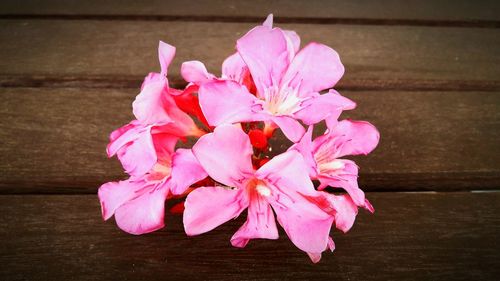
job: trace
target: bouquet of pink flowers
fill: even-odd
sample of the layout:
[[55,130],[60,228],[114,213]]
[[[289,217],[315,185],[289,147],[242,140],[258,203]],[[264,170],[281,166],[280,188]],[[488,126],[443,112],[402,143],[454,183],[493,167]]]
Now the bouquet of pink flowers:
[[[347,155],[368,154],[378,145],[379,134],[374,126],[364,121],[338,120],[343,110],[355,109],[356,104],[331,88],[339,81],[345,71],[336,51],[320,43],[310,43],[300,50],[300,37],[293,31],[274,28],[271,14],[263,24],[254,28],[236,42],[237,51],[223,62],[221,78],[209,73],[202,62],[190,61],[182,63],[181,75],[189,84],[182,90],[170,88],[167,78],[167,69],[175,54],[174,46],[160,42],[159,49],[160,73],[151,73],[146,77],[132,106],[135,120],[111,133],[107,152],[110,157],[116,155],[130,177],[123,181],[106,183],[100,187],[98,193],[105,221],[114,215],[118,227],[131,234],[145,234],[164,227],[165,202],[167,198],[186,196],[183,209],[183,223],[187,235],[197,235],[207,232],[247,211],[247,220],[230,239],[232,246],[243,247],[253,238],[278,239],[278,232],[275,217],[290,239],[299,249],[307,253],[313,262],[318,262],[323,251],[335,248],[330,232],[332,225],[346,233],[352,226],[360,206],[373,213],[373,208],[357,184],[358,167],[353,161],[341,158]],[[293,144],[287,151],[271,158],[265,154],[271,151],[268,141],[278,127]],[[178,141],[189,137],[199,137],[191,149],[176,148]],[[313,139],[313,126],[324,120],[328,129],[323,134]],[[347,193],[333,193],[326,190],[338,189]],[[315,188],[312,180],[317,180],[320,185]]]

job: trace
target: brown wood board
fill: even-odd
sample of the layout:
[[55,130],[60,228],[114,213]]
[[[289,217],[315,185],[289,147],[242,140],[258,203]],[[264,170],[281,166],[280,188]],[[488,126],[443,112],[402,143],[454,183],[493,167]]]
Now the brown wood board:
[[244,217],[231,221],[211,232],[195,237],[187,237],[184,233],[180,215],[166,214],[166,229],[142,236],[133,236],[119,230],[113,220],[104,223],[100,216],[100,207],[95,195],[48,195],[0,196],[0,257],[0,279],[5,280],[248,280],[477,280],[496,280],[500,272],[500,246],[498,242],[500,193],[371,193],[367,195],[376,208],[374,215],[361,211],[353,228],[346,234],[333,231],[336,249],[333,253],[325,252],[320,263],[313,265],[304,253],[294,247],[282,231],[279,240],[252,240],[245,249],[232,248],[229,242],[230,237],[244,221]]
[[234,1],[215,0],[189,1],[171,1],[151,0],[138,2],[134,1],[100,1],[94,0],[82,2],[78,1],[46,0],[42,2],[34,0],[21,1],[5,0],[0,5],[0,15],[19,15],[26,16],[30,15],[69,16],[124,16],[131,18],[139,16],[150,17],[156,20],[191,20],[196,19],[215,20],[256,21],[270,13],[274,13],[281,20],[332,22],[332,20],[361,19],[368,23],[375,19],[377,24],[395,20],[409,20],[402,22],[408,24],[427,24],[466,23],[470,24],[487,21],[499,21],[500,6],[497,1],[486,0],[480,1],[463,0],[457,1],[419,1],[415,0],[407,1],[387,0],[371,1],[355,0],[357,1],[323,0],[295,1],[276,0],[270,1],[263,0],[247,1],[242,0]]
[[[157,50],[158,40],[163,40],[178,47],[176,58],[170,68],[168,77],[177,85],[183,84],[179,72],[181,62],[187,60],[202,60],[211,72],[218,74],[223,60],[234,51],[235,41],[254,25],[249,23],[158,22],[128,21],[0,20],[0,86],[49,86],[75,80],[77,86],[92,87],[94,82],[109,87],[138,86],[143,76],[152,71],[158,71]],[[303,44],[313,41],[321,42],[337,49],[346,68],[346,74],[337,87],[345,89],[460,90],[500,90],[500,29],[421,27],[392,27],[340,25],[283,24],[282,27],[297,30],[302,37]]]

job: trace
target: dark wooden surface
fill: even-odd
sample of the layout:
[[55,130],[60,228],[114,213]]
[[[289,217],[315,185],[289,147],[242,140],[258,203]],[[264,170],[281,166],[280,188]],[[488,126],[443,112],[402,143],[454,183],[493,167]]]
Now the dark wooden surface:
[[207,234],[196,237],[187,237],[183,232],[181,216],[167,214],[166,219],[166,228],[154,233],[138,237],[125,234],[116,227],[113,221],[103,223],[100,217],[98,203],[94,195],[79,195],[71,196],[49,195],[0,196],[1,225],[0,236],[2,247],[0,258],[0,280],[11,280],[233,280],[496,280],[500,272],[498,261],[500,221],[499,213],[500,193],[371,193],[367,196],[378,208],[373,216],[366,212],[361,212],[353,229],[347,235],[334,231],[333,236],[337,247],[334,253],[324,253],[322,261],[315,265],[309,262],[307,255],[296,249],[282,232],[278,241],[254,240],[244,250],[230,247],[229,238],[245,220],[237,219]]
[[349,19],[357,22],[378,24],[392,20],[398,20],[405,24],[468,24],[479,23],[498,24],[500,8],[497,1],[491,0],[442,0],[438,1],[428,0],[410,0],[406,1],[388,0],[369,1],[365,0],[353,0],[349,1],[331,0],[288,1],[284,0],[256,0],[252,1],[238,0],[234,1],[214,0],[196,0],[192,1],[172,0],[165,1],[161,0],[134,1],[128,0],[101,1],[97,0],[84,1],[72,0],[26,0],[22,1],[10,0],[3,0],[0,15],[14,15],[26,17],[35,15],[58,16],[83,16],[87,17],[96,16],[106,16],[101,18],[113,19],[112,15],[133,18],[146,19],[150,17],[154,20],[169,20],[184,19],[190,21],[197,20],[242,21],[249,21],[260,22],[263,14],[273,13],[279,17],[278,21],[305,21],[310,22],[315,20],[334,22]]
[[[234,52],[235,40],[242,36],[253,24],[249,23],[132,21],[66,20],[20,20],[0,20],[0,83],[4,86],[24,86],[23,81],[31,79],[45,79],[48,86],[66,79],[81,80],[76,86],[92,87],[92,79],[108,81],[107,87],[115,88],[123,85],[137,88],[146,73],[159,70],[156,48],[160,39],[178,47],[177,54],[169,72],[170,78],[176,84],[180,83],[179,70],[181,61],[197,59],[203,61],[211,72],[219,73],[223,59]],[[341,58],[346,67],[346,73],[339,85],[340,89],[371,89],[375,87],[381,89],[399,89],[496,90],[500,89],[500,29],[448,27],[395,26],[301,24],[284,24],[283,27],[296,30],[301,36],[303,42],[318,41],[333,47],[341,54]]]
[[[65,1],[7,0],[0,3],[0,238],[0,280],[346,280],[497,280],[500,275],[500,220],[500,144],[500,1],[400,1],[390,0],[368,1],[221,1]],[[231,248],[229,238],[245,218],[240,218],[208,234],[193,238],[185,237],[180,216],[167,215],[167,228],[155,233],[137,237],[122,233],[113,222],[102,222],[95,192],[99,184],[124,177],[117,159],[107,160],[104,151],[109,132],[132,119],[131,103],[145,74],[159,69],[156,48],[160,39],[178,47],[177,56],[169,71],[169,79],[177,88],[184,85],[178,73],[182,60],[200,59],[217,75],[223,59],[234,51],[234,41],[273,11],[280,26],[298,31],[303,42],[318,41],[333,46],[340,54],[347,72],[337,87],[342,94],[355,100],[359,108],[342,116],[369,120],[379,128],[382,136],[380,146],[369,156],[355,158],[361,167],[360,183],[377,210],[374,216],[362,211],[352,231],[346,235],[333,233],[338,248],[333,254],[325,253],[321,263],[314,265],[282,235],[278,241],[253,240],[245,250]],[[287,145],[282,137],[273,144],[277,153]]]

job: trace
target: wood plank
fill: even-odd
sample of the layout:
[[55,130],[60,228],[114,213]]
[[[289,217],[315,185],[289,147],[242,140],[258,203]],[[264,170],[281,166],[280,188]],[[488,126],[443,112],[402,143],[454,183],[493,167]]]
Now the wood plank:
[[[250,28],[253,24],[184,22],[101,21],[13,20],[2,20],[0,26],[0,81],[4,82],[3,86],[16,85],[16,77],[22,81],[37,77],[51,81],[61,79],[92,81],[92,77],[112,81],[117,80],[119,85],[123,84],[123,80],[130,79],[136,83],[148,73],[159,69],[156,50],[158,40],[163,40],[178,47],[178,54],[170,70],[170,78],[174,81],[179,81],[179,66],[182,61],[197,59],[205,62],[210,71],[218,73],[223,59],[234,51],[235,40]],[[365,89],[377,84],[379,89],[388,85],[419,90],[419,84],[428,90],[430,84],[447,89],[464,87],[469,89],[496,90],[500,89],[500,29],[417,27],[395,27],[335,25],[286,24],[282,27],[297,30],[303,37],[303,43],[314,41],[322,42],[338,50],[346,67],[346,74],[338,86],[351,89]]]
[[349,1],[332,0],[292,1],[279,0],[269,1],[262,0],[250,1],[226,1],[222,0],[208,1],[181,1],[177,0],[171,1],[151,0],[138,2],[129,0],[123,1],[100,1],[96,0],[80,1],[46,0],[42,2],[34,0],[26,0],[21,2],[12,0],[5,0],[1,3],[0,15],[14,15],[18,14],[39,15],[132,15],[197,17],[204,16],[235,17],[243,18],[248,17],[264,17],[269,13],[275,13],[278,17],[289,18],[301,18],[322,19],[341,18],[384,19],[399,19],[452,21],[461,20],[499,20],[500,6],[497,1],[486,0],[480,1],[465,0],[453,1],[434,1],[428,0],[422,1],[412,0],[403,2],[395,0],[365,1],[361,0]]
[[243,218],[231,221],[211,232],[197,237],[187,237],[183,232],[181,216],[166,214],[167,227],[157,232],[141,236],[133,236],[121,232],[112,221],[104,223],[100,217],[100,209],[95,195],[77,196],[0,196],[0,224],[0,279],[5,280],[183,280],[497,280],[500,273],[500,245],[497,240],[500,229],[500,193],[439,193],[435,194],[409,193],[373,193],[367,195],[377,210],[373,216],[362,210],[353,229],[346,236],[334,230],[333,235],[337,248],[334,253],[325,253],[320,263],[313,265],[304,254],[294,247],[281,231],[279,241],[259,240],[251,241],[245,250],[232,248],[229,242],[231,236],[243,222]]
[[[456,92],[346,91],[342,94],[358,102],[358,109],[346,113],[343,117],[372,121],[379,129],[382,136],[380,146],[370,156],[354,158],[361,166],[360,182],[365,190],[429,190],[497,189],[500,184],[500,152],[498,144],[500,137],[500,96],[498,92]],[[105,149],[109,132],[132,119],[131,104],[138,90],[48,88],[0,88],[3,103],[0,113],[0,193],[68,193],[95,192],[97,187],[103,182],[120,179],[124,176],[117,160],[105,158]],[[280,136],[273,144],[275,154],[288,147],[284,137]]]

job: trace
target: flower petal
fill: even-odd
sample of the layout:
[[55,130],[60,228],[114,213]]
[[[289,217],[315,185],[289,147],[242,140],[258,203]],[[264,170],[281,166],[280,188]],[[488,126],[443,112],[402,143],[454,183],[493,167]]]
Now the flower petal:
[[198,161],[195,157],[190,149],[177,149],[175,153],[172,158],[172,169],[170,178],[168,183],[170,190],[174,195],[178,195],[184,193],[188,187],[197,182],[207,177],[207,174]]
[[152,232],[161,228],[164,227],[165,202],[168,191],[165,187],[156,188],[150,185],[144,193],[132,200],[120,206],[115,212],[115,219],[118,226],[123,230],[131,234],[137,235]]
[[223,125],[216,128],[213,133],[207,134],[201,137],[193,147],[193,153],[207,173],[215,180],[228,186],[237,187],[243,179],[254,174],[251,159],[253,151],[249,138],[240,128],[232,125]]
[[263,109],[258,99],[250,93],[248,92],[247,88],[233,81],[214,81],[203,84],[199,90],[199,99],[201,108],[210,125],[214,126],[218,126],[222,124],[228,124],[247,121],[260,121],[264,119],[263,115],[257,113]]
[[146,85],[150,84],[151,83],[159,82],[165,79],[165,76],[163,76],[159,73],[154,72],[150,72],[144,79],[140,89],[142,91]]
[[[306,253],[308,254],[310,258],[313,263],[318,263],[320,260],[322,255],[321,251],[320,253]],[[330,236],[328,239],[328,249],[333,252],[335,248],[335,245],[332,238]]]
[[238,52],[237,52],[225,59],[222,65],[222,76],[224,79],[228,79],[233,80],[237,82],[241,82],[242,77],[244,76],[244,72],[249,70],[248,69],[245,63],[241,57]]
[[193,83],[198,85],[209,81],[215,79],[214,75],[208,72],[205,66],[202,62],[198,61],[189,61],[182,63],[181,70],[181,74],[185,81]]
[[298,52],[300,48],[300,38],[298,34],[295,31],[291,30],[285,30],[283,31],[287,40],[289,51],[291,48],[291,52],[289,52],[293,54],[293,56],[289,59],[293,59],[294,55]]
[[161,75],[165,77],[167,76],[167,73],[168,67],[175,56],[176,48],[162,41],[160,41],[158,50],[159,56],[159,60],[161,68]]
[[247,220],[231,238],[231,243],[233,246],[242,248],[246,246],[250,239],[258,238],[269,239],[278,239],[278,232],[273,212],[270,205],[262,197],[257,194],[253,194],[249,203]]
[[259,95],[263,94],[265,89],[276,83],[279,83],[285,71],[289,64],[289,56],[286,37],[281,29],[277,28],[273,29],[267,26],[257,26],[237,41],[237,50],[247,65],[253,78],[258,91]]
[[248,205],[248,201],[243,190],[239,189],[231,189],[218,186],[214,187],[201,187],[194,190],[187,196],[183,218],[183,221],[186,234],[191,236],[201,234],[209,231],[226,222],[231,219],[236,218]]
[[330,132],[327,137],[341,144],[336,152],[337,157],[341,157],[347,155],[366,155],[375,149],[378,144],[380,137],[378,130],[373,125],[368,122],[364,121],[342,120],[335,127],[330,129]]
[[199,136],[204,133],[198,129],[192,118],[178,107],[175,101],[174,96],[167,95],[163,101],[167,113],[174,122],[170,125],[174,130],[173,134],[180,136]]
[[308,168],[309,176],[314,179],[317,175],[317,167],[315,159],[314,161],[313,153],[312,148],[313,150],[312,140],[313,126],[309,126],[308,129],[299,142],[296,143],[287,150],[297,150],[303,157],[306,164]]
[[283,116],[272,116],[271,119],[275,124],[279,126],[286,137],[293,142],[297,142],[301,139],[305,132],[304,128],[298,121],[291,117],[282,115]]
[[365,196],[364,192],[360,189],[357,182],[358,174],[358,166],[354,162],[350,160],[340,159],[336,159],[334,165],[343,167],[333,170],[329,171],[321,168],[321,167],[328,166],[328,164],[324,165],[320,165],[320,173],[317,178],[321,181],[321,186],[327,186],[338,187],[342,188],[349,193],[355,203],[359,206],[365,206]]
[[281,189],[285,189],[291,191],[298,192],[305,195],[313,194],[315,191],[313,184],[310,179],[308,174],[304,172],[307,171],[307,167],[301,154],[295,150],[291,150],[274,157],[260,168],[259,168],[255,174],[257,178],[267,181],[280,188]]
[[157,127],[153,127],[151,130],[153,143],[155,148],[156,154],[158,160],[156,161],[166,160],[170,161],[176,145],[179,139],[179,137],[173,135],[168,133],[164,133],[161,131],[165,128]]
[[108,220],[115,213],[116,209],[125,203],[135,198],[141,194],[140,191],[144,187],[145,183],[142,181],[134,181],[124,180],[126,181],[114,182],[109,182],[104,184],[99,188],[98,192],[98,196],[101,204],[102,216],[104,220]]
[[139,120],[143,124],[147,125],[168,123],[173,121],[165,109],[164,100],[168,90],[167,80],[166,78],[146,83],[140,93],[136,97],[132,105],[133,107],[133,113],[137,120]]
[[351,109],[355,108],[356,104],[349,99],[344,97],[337,93],[330,92],[322,95],[315,95],[301,103],[301,107],[303,108],[293,114],[296,118],[300,119],[307,125],[315,124],[320,122],[328,117],[338,119],[343,110]]
[[358,208],[349,195],[339,195],[339,196],[327,193],[327,197],[328,196],[333,208],[335,211],[334,218],[335,216],[335,224],[338,229],[344,232],[346,232],[350,230],[354,223],[356,216],[358,212]]
[[264,26],[271,28],[273,27],[273,15],[272,13],[268,15],[265,20],[262,24]]
[[282,81],[282,85],[287,85],[293,88],[298,88],[300,97],[305,97],[312,93],[321,91],[333,87],[340,79],[344,73],[344,68],[336,51],[325,45],[313,42],[309,44],[297,53],[286,72]]
[[292,202],[285,205],[275,203],[277,202],[271,203],[273,208],[277,215],[278,221],[294,244],[303,251],[309,253],[320,253],[327,249],[329,238],[330,229],[333,222],[333,217],[324,212],[312,203],[305,199],[300,200],[295,200]]
[[115,152],[125,171],[132,176],[138,176],[143,175],[149,171],[157,161],[157,157],[151,133],[151,127],[144,127],[135,125],[131,123],[132,126],[127,125],[122,129],[118,129],[122,133],[120,136],[119,132],[113,132],[111,136],[112,140],[108,146],[108,155],[112,156]]

